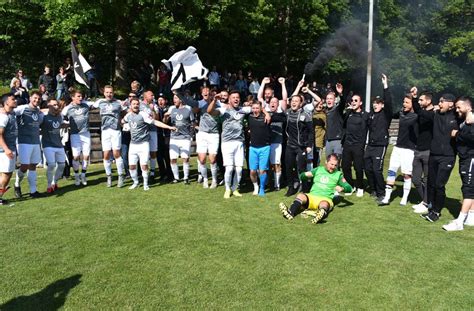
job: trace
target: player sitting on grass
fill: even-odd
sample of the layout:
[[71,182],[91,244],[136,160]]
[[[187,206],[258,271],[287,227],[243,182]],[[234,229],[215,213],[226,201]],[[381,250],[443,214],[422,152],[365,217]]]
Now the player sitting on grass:
[[299,174],[302,181],[308,181],[312,180],[313,184],[309,193],[299,193],[292,204],[289,209],[283,202],[279,204],[280,209],[284,218],[291,220],[297,215],[307,210],[315,210],[314,217],[312,223],[316,224],[326,217],[332,209],[334,205],[332,199],[335,190],[339,192],[343,191],[347,193],[352,191],[352,187],[346,181],[343,176],[342,172],[337,170],[338,162],[338,158],[336,154],[331,154],[327,157],[325,166],[320,166],[310,171]]

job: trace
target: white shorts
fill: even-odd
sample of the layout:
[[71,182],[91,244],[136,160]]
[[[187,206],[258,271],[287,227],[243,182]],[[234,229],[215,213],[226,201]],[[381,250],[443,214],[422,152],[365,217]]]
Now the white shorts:
[[222,142],[221,151],[222,151],[223,163],[224,166],[232,166],[243,167],[244,157],[244,146],[243,142],[237,141],[230,141],[226,142]]
[[169,148],[170,159],[177,159],[178,157],[185,158],[189,158],[190,153],[191,141],[192,140],[182,139],[170,139],[170,143]]
[[14,171],[16,162],[16,152],[13,152],[13,159],[8,158],[4,152],[1,152],[0,155],[0,173],[11,173]]
[[219,143],[219,134],[217,133],[208,133],[199,131],[196,135],[196,152],[202,154],[212,154],[216,155],[218,153]]
[[150,137],[149,142],[149,146],[150,152],[157,152],[158,148],[158,143],[157,132],[155,131],[150,131],[149,135]]
[[18,147],[19,160],[20,164],[37,164],[41,162],[42,158],[40,145],[38,144],[19,144]]
[[73,157],[79,157],[82,151],[83,156],[89,156],[90,154],[91,140],[90,136],[90,132],[84,132],[86,133],[75,134],[71,134],[70,137],[71,142],[71,146]]
[[51,147],[47,147],[43,149],[44,155],[46,159],[46,163],[48,164],[61,163],[65,163],[66,159],[64,148]]
[[390,171],[397,172],[398,169],[401,168],[401,173],[404,174],[411,175],[412,173],[414,154],[414,150],[407,149],[394,146],[390,157],[389,168]]
[[120,130],[108,129],[101,131],[101,137],[102,151],[117,150],[121,150],[121,140],[122,134]]
[[150,147],[149,142],[143,142],[141,143],[130,143],[128,156],[129,158],[129,165],[137,165],[138,161],[139,161],[141,166],[147,165],[150,155],[149,156],[150,151]]
[[281,164],[282,146],[282,144],[280,143],[273,143],[271,144],[270,153],[270,164],[274,165],[277,164]]

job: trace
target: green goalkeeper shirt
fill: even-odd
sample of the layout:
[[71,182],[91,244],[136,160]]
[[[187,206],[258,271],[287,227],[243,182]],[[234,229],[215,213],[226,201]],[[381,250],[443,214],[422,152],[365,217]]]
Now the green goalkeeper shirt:
[[342,172],[336,170],[332,174],[323,166],[319,166],[311,171],[313,178],[313,184],[309,193],[313,195],[322,196],[331,199],[333,198],[334,194],[335,187],[338,185],[344,188],[344,192],[348,192],[352,191],[352,187],[346,182],[343,176]]

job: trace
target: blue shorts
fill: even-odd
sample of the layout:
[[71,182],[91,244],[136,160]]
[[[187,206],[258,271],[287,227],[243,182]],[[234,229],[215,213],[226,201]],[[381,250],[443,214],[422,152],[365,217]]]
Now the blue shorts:
[[249,166],[250,170],[268,170],[269,168],[270,148],[271,150],[270,146],[258,147],[254,147],[250,146],[249,153]]

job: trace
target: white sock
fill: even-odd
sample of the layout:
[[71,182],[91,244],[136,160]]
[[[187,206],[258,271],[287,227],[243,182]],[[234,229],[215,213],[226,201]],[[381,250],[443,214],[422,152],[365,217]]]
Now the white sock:
[[203,179],[207,180],[208,178],[207,172],[207,168],[205,164],[201,164],[199,161],[199,173],[200,171],[202,178],[203,176]]
[[255,182],[253,184],[254,188],[254,192],[252,193],[257,194],[258,194],[259,190],[259,187],[257,182]]
[[217,182],[217,165],[215,162],[214,164],[210,164],[211,170],[212,180],[216,182]]
[[87,160],[83,160],[82,165],[82,171],[84,174],[87,170],[89,161]]
[[27,176],[30,189],[30,193],[35,193],[37,190],[37,183],[36,185],[37,179],[37,174],[36,170],[33,171],[31,170],[28,171],[28,176]]
[[129,170],[130,174],[130,175],[134,183],[134,184],[138,184],[138,180],[137,169],[132,170],[132,169]]
[[72,162],[73,169],[76,173],[79,169],[80,164],[79,161],[75,160],[74,160]]
[[283,173],[279,172],[275,172],[274,175],[274,179],[275,187],[280,187],[280,183],[281,175]]
[[65,166],[65,163],[57,163],[56,170],[54,176],[53,184],[57,184],[61,177],[62,177]]
[[464,224],[464,222],[466,219],[468,215],[468,213],[464,213],[460,212],[458,216],[457,221],[463,224]]
[[142,169],[143,185],[144,187],[148,186],[149,172]]
[[234,191],[238,189],[239,187],[242,175],[242,167],[236,166],[235,169],[235,173],[233,181],[232,190]]
[[224,177],[226,190],[231,190],[232,180],[232,175],[234,168],[233,166],[226,166],[225,169]]
[[53,177],[55,166],[56,165],[48,163],[47,165],[47,169],[46,173],[47,177],[47,187],[50,188],[53,182]]
[[123,175],[124,173],[124,162],[122,157],[120,157],[116,159],[116,163],[117,171],[118,175]]
[[16,169],[16,174],[15,187],[19,187],[24,177],[25,173],[23,172],[19,169],[17,171]]
[[179,169],[177,163],[171,163],[171,167],[173,175],[175,180],[179,180]]
[[111,161],[108,158],[107,160],[103,160],[103,163],[106,175],[110,176],[112,173]]
[[183,169],[184,179],[189,179],[189,169],[190,167],[189,162],[183,162]]
[[151,171],[155,171],[157,162],[157,159],[155,158],[150,158],[150,169]]
[[402,201],[405,202],[407,201],[411,188],[412,180],[411,178],[407,179],[404,179],[403,190],[403,192]]
[[388,202],[390,200],[391,194],[393,190],[393,186],[386,186],[385,191],[385,196],[383,200],[383,201]]

